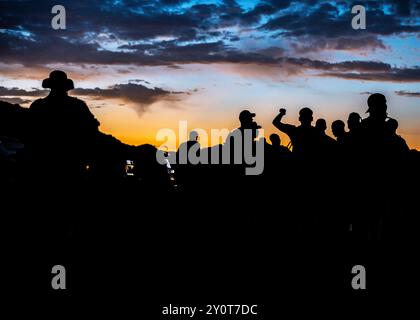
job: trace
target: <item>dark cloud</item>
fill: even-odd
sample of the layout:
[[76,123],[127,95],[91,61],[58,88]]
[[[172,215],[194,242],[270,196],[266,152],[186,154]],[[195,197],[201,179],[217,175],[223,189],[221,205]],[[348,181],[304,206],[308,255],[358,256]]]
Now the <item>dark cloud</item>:
[[398,15],[403,16],[410,16],[411,14],[411,3],[416,1],[404,0],[395,0],[391,1],[395,10]]
[[301,58],[288,58],[284,59],[279,59],[283,65],[289,65],[297,67],[297,72],[302,72],[302,70],[319,70],[318,76],[327,77],[332,77],[344,79],[372,81],[399,82],[420,82],[420,67],[406,68],[399,68],[393,67],[389,64],[381,62],[371,61],[347,61],[336,63],[331,63],[324,61]]
[[395,91],[396,94],[400,96],[413,97],[420,98],[420,92],[414,92],[406,91],[402,90],[404,91]]
[[27,90],[16,88],[9,88],[2,86],[0,86],[0,97],[9,96],[18,96],[22,97],[23,96],[27,97],[28,96],[33,97],[37,97],[44,96],[48,94],[49,90],[39,90],[37,89]]
[[400,82],[420,82],[420,68],[410,68],[400,69],[394,68],[387,72],[367,72],[363,73],[359,72],[344,73],[332,72],[326,72],[322,74],[322,76],[335,77],[345,79],[357,80],[374,81]]
[[297,41],[292,43],[292,46],[297,53],[305,53],[309,51],[338,50],[346,51],[355,50],[364,50],[368,49],[372,50],[381,49],[385,49],[387,48],[383,42],[383,41],[372,35],[366,35],[358,38],[352,37],[341,37],[335,38],[317,37],[316,39],[309,37],[305,39],[301,38]]
[[306,59],[288,59],[287,61],[290,63],[305,67],[310,69],[314,69],[326,71],[331,71],[329,70],[345,72],[351,71],[354,72],[356,71],[363,72],[375,71],[378,72],[391,72],[392,68],[390,64],[374,61],[347,61],[335,63],[330,63],[325,61]]
[[120,99],[130,103],[134,106],[137,113],[141,115],[153,104],[159,101],[179,101],[184,93],[185,92],[180,92],[168,91],[161,88],[149,88],[137,83],[131,82],[127,84],[119,84],[103,89],[99,88],[91,89],[84,89],[82,88],[73,90],[72,94],[79,96],[89,96],[94,97],[100,100],[105,99]]
[[[0,60],[6,64],[17,63],[26,66],[41,66],[56,63],[93,64],[111,64],[176,67],[183,64],[196,63],[248,63],[290,67],[295,68],[294,72],[304,72],[307,68],[321,71],[321,75],[343,78],[367,80],[373,79],[380,80],[377,76],[381,75],[385,81],[405,81],[418,81],[418,68],[400,68],[368,61],[335,63],[301,58],[305,53],[329,50],[366,50],[387,49],[382,39],[385,36],[420,32],[418,15],[420,11],[415,1],[364,1],[368,11],[367,30],[356,31],[351,28],[351,7],[354,1],[301,1],[269,0],[255,1],[254,5],[246,9],[234,0],[215,1],[211,3],[177,0],[124,1],[98,0],[86,1],[64,0],[60,2],[67,8],[67,30],[55,31],[50,27],[52,1],[0,1],[0,29]],[[249,51],[241,42],[244,33],[250,33],[255,44],[261,39],[262,46]],[[290,43],[279,48],[278,39]],[[278,37],[267,44],[269,36]],[[380,70],[370,69],[376,67],[384,68]]]
[[13,104],[23,104],[33,102],[30,100],[24,99],[17,97],[8,98],[6,97],[1,97],[1,101],[7,102]]
[[270,15],[279,10],[271,5],[267,4],[262,3],[264,4],[259,4],[256,6],[251,10],[242,14],[240,18],[243,23],[248,24],[254,24],[260,22],[260,20],[263,16]]
[[[325,1],[315,1],[316,4],[309,6],[309,1],[302,1],[307,6],[302,6],[300,11],[292,11],[282,15],[274,17],[260,27],[263,29],[274,31],[279,30],[282,36],[292,36],[297,37],[307,35],[333,37],[366,35],[366,33],[378,35],[388,35],[406,32],[417,33],[420,29],[419,23],[414,21],[415,16],[410,16],[411,11],[410,9],[415,3],[408,1],[371,1],[361,3],[366,7],[367,21],[367,27],[366,31],[360,32],[355,32],[351,26],[351,21],[354,15],[351,12],[352,6],[356,4],[354,1],[341,1],[336,3]],[[393,12],[386,12],[385,6],[391,5],[394,9]]]
[[[172,102],[181,100],[188,93],[182,92],[169,91],[161,88],[150,88],[138,83],[141,82],[148,83],[147,81],[141,80],[133,80],[126,84],[118,84],[105,88],[96,88],[92,89],[88,88],[77,88],[71,91],[71,95],[78,96],[88,96],[98,100],[113,99],[117,99],[125,101],[135,108],[136,112],[141,116],[150,106],[159,101],[167,101]],[[31,101],[26,99],[22,99],[22,97],[42,97],[47,95],[49,91],[47,90],[37,90],[39,89],[28,90],[13,88],[0,87],[0,99],[6,101],[14,103],[26,103]]]
[[288,8],[291,4],[292,1],[288,0],[268,0],[266,1],[265,1],[273,6],[278,9],[284,9]]
[[[351,24],[352,19],[351,8],[355,3],[351,1],[342,1],[335,3],[319,1],[312,6],[304,6],[300,11],[293,11],[274,17],[261,26],[260,29],[275,32],[277,37],[295,40],[298,44],[296,48],[298,53],[328,49],[337,50],[372,49],[385,48],[380,37],[406,33],[417,34],[420,30],[419,20],[412,16],[410,8],[415,5],[409,1],[394,1],[390,3],[385,1],[366,1],[362,3],[366,8],[367,29],[358,31],[352,29]],[[385,5],[392,6],[393,12],[386,12]],[[308,0],[302,2],[309,4]]]

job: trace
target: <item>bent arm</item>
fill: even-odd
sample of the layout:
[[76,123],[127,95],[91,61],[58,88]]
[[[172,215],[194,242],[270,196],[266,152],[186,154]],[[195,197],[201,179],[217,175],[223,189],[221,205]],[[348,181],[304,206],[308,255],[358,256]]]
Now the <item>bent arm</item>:
[[290,135],[295,127],[294,125],[286,124],[282,122],[282,119],[284,115],[285,114],[279,113],[273,120],[272,124],[278,129],[282,132],[290,136]]

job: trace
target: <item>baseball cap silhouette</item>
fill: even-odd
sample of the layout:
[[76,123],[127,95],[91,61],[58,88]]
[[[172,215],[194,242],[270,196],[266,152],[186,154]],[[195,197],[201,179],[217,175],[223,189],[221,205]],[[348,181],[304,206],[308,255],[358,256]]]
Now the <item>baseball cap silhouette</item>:
[[254,113],[252,113],[248,110],[244,110],[240,112],[239,116],[239,120],[241,121],[245,120],[252,121],[252,118],[256,116],[256,114]]
[[368,111],[367,109],[366,113],[371,113],[376,111],[381,112],[386,112],[387,108],[386,102],[386,98],[383,94],[377,93],[375,93],[370,95],[367,101],[368,107]]

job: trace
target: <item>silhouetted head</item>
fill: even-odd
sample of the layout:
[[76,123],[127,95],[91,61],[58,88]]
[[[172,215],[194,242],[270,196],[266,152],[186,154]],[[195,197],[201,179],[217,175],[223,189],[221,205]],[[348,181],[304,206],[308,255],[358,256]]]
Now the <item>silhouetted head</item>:
[[195,131],[191,131],[189,135],[189,141],[197,141],[199,137],[199,134]]
[[347,122],[348,127],[350,131],[356,130],[360,127],[361,121],[361,117],[358,113],[354,112],[353,112],[349,114]]
[[386,123],[387,128],[389,129],[391,133],[396,133],[397,128],[398,130],[398,125],[399,125],[397,120],[392,118],[390,118]]
[[373,118],[378,119],[385,120],[387,116],[387,108],[386,99],[384,95],[377,93],[370,95],[367,101],[368,106],[368,110],[365,112],[369,113],[370,117]]
[[43,88],[50,88],[52,92],[66,92],[75,88],[72,80],[67,78],[67,76],[65,72],[59,70],[55,70],[50,73],[49,78],[43,80],[42,85]]
[[315,126],[320,132],[325,133],[325,132],[327,128],[326,120],[321,118],[317,120]]
[[335,120],[332,124],[332,127],[331,125],[333,135],[338,138],[338,137],[342,137],[345,133],[345,124],[343,121],[339,120]]
[[244,110],[240,112],[239,117],[240,122],[242,126],[246,126],[251,124],[253,122],[253,118],[257,115],[255,113],[251,113],[249,110]]
[[241,129],[251,129],[252,131],[252,137],[255,138],[258,136],[258,129],[262,128],[252,119],[257,115],[254,113],[252,113],[248,110],[244,110],[240,112],[239,118],[241,125]]
[[273,146],[277,147],[281,145],[281,139],[279,135],[273,133],[273,134],[270,135],[269,138],[271,142],[272,146]]
[[309,125],[312,123],[313,119],[313,112],[310,108],[306,107],[303,107],[299,112],[299,121],[300,121],[302,125]]

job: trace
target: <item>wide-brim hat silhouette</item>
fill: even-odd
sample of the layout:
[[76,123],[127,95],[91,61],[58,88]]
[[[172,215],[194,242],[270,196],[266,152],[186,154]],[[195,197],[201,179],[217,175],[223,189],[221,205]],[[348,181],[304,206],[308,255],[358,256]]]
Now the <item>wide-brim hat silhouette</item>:
[[59,70],[55,70],[50,73],[49,78],[43,80],[42,85],[43,88],[57,89],[70,90],[74,89],[74,84],[72,80],[67,78],[67,74],[64,72]]

